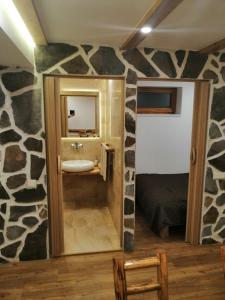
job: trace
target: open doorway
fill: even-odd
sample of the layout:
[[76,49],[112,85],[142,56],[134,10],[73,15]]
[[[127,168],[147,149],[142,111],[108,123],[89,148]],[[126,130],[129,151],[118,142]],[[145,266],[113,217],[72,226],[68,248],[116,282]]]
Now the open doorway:
[[50,230],[51,252],[52,256],[100,252],[118,250],[122,249],[122,223],[123,201],[122,185],[123,163],[123,91],[124,81],[120,78],[109,79],[93,78],[63,77],[46,76],[44,80],[45,96],[45,111],[46,121],[48,164],[48,177],[50,216]]
[[199,244],[202,195],[204,182],[205,145],[207,128],[209,93],[209,82],[158,81],[138,80],[137,110],[136,155],[136,223],[138,229],[138,222],[145,223],[149,231],[149,241],[170,241],[185,240],[194,244]]

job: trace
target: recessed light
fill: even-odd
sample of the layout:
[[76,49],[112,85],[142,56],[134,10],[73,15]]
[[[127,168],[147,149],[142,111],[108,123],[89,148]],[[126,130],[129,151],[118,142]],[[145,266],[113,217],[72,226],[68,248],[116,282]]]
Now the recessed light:
[[140,31],[145,34],[147,34],[151,32],[152,30],[153,29],[149,26],[145,26],[141,28]]

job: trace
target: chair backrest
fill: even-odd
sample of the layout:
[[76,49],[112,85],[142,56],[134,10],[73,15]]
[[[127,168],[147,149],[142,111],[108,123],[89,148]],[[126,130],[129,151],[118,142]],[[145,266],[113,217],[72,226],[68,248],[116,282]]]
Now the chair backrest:
[[220,249],[222,260],[223,265],[224,277],[225,279],[225,246],[222,246]]
[[[126,261],[113,258],[113,262],[114,284],[116,300],[127,300],[128,295],[131,295],[153,291],[158,291],[158,300],[168,300],[168,275],[167,256],[164,251],[158,251],[155,257],[150,257],[141,259],[131,260]],[[147,283],[141,284],[127,285],[126,275],[126,271],[137,269],[147,268],[151,268],[156,266],[157,270],[157,282],[150,281]]]

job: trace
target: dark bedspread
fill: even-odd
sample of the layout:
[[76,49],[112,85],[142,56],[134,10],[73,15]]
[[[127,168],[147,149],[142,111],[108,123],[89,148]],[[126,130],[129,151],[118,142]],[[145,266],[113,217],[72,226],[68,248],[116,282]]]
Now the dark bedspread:
[[185,225],[186,221],[187,196],[188,192],[188,174],[140,174],[136,176],[136,202],[138,206],[144,215],[151,228],[153,232],[159,234],[160,229],[162,229],[165,225],[170,226]]

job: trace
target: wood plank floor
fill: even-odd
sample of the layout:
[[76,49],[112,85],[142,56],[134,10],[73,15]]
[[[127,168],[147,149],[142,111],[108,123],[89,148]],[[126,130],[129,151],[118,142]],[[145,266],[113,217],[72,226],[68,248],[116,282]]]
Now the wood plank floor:
[[[143,257],[154,253],[155,249],[160,248],[166,249],[169,257],[169,290],[170,300],[181,300],[185,299],[202,300],[210,300],[225,299],[225,281],[223,277],[222,266],[219,253],[219,246],[210,245],[208,246],[195,247],[178,240],[162,242],[159,238],[152,236],[141,217],[138,217],[137,228],[136,232],[137,236],[136,248],[134,252],[129,254],[124,254],[120,252],[71,256],[64,257],[44,261],[28,262],[20,263],[12,265],[0,265],[0,299],[15,300],[77,300],[81,299],[88,300],[114,300],[114,295],[111,257]],[[136,279],[140,280],[149,276],[149,272],[147,269],[137,273],[132,273],[129,277],[129,281]],[[143,295],[130,297],[129,299],[157,299],[154,293]]]

